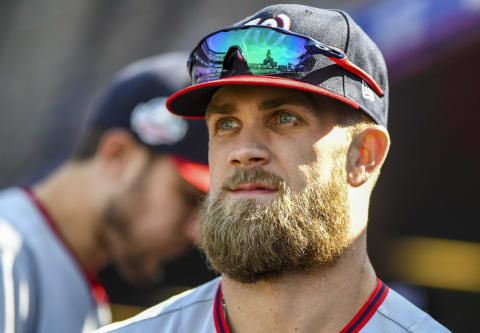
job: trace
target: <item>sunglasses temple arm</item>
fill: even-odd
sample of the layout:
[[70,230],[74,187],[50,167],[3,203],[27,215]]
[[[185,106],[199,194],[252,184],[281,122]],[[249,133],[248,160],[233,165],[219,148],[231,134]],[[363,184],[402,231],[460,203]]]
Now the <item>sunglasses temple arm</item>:
[[348,71],[364,80],[376,93],[378,95],[379,95],[381,98],[384,94],[380,87],[379,86],[372,77],[360,68],[358,67],[354,64],[348,61],[347,57],[342,58],[344,59],[340,59],[333,57],[329,57],[330,59]]

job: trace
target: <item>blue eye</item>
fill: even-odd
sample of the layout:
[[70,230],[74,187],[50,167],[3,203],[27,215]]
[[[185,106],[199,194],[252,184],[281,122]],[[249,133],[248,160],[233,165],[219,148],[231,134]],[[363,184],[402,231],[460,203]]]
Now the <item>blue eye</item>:
[[279,123],[290,123],[294,122],[298,120],[298,118],[292,114],[287,112],[280,112],[278,115],[278,119]]
[[221,130],[228,130],[233,128],[238,127],[238,125],[233,119],[229,118],[225,118],[218,121],[218,128]]

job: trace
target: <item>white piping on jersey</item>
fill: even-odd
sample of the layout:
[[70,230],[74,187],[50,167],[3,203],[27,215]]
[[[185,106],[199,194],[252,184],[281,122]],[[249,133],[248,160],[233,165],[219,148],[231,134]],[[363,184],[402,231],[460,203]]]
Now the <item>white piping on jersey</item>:
[[174,302],[178,299],[187,295],[195,289],[191,289],[184,292],[174,296],[165,301],[142,312],[138,315],[126,320],[108,325],[91,333],[105,333],[110,332],[116,329],[119,329],[133,323],[157,316],[164,308]]
[[22,279],[19,284],[19,315],[22,320],[26,321],[28,317],[29,312],[30,294],[28,282]]
[[[96,317],[92,314],[87,315],[84,322],[83,327],[81,332],[84,333],[91,332],[99,327],[99,322],[100,326],[104,326],[112,321],[112,318],[110,308],[107,304],[103,304],[97,303],[97,310]],[[97,317],[99,319],[97,324]]]
[[4,333],[14,333],[15,329],[15,292],[13,274],[13,270],[15,259],[21,248],[22,242],[22,238],[14,228],[4,220],[0,219],[0,257],[3,275],[3,283],[5,311],[5,320],[3,330]]
[[100,327],[112,322],[112,315],[109,304],[107,303],[98,303],[97,301],[97,316],[99,320],[100,326]]
[[92,314],[89,314],[85,319],[81,333],[84,333],[91,332],[95,329],[97,328],[97,324],[96,319]]

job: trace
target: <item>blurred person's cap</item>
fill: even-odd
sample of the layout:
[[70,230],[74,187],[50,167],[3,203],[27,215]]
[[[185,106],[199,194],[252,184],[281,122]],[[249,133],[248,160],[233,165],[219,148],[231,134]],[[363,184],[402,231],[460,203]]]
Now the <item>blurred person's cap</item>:
[[[189,59],[190,72],[193,84],[171,96],[167,102],[167,106],[171,112],[184,117],[203,117],[208,104],[215,91],[223,85],[253,85],[286,87],[328,96],[334,98],[363,111],[377,123],[386,127],[388,115],[388,81],[386,64],[380,51],[375,44],[347,13],[337,10],[329,10],[300,5],[286,5],[282,4],[269,6],[229,27],[211,34],[204,38],[192,52]],[[293,64],[282,59],[282,55],[288,55],[303,35],[308,38],[303,40],[305,52],[296,58],[292,57]],[[245,54],[249,52],[252,60],[260,55],[254,53],[256,48],[266,50],[265,60],[249,63]],[[239,49],[234,65],[227,59],[232,48]],[[308,48],[312,43],[316,53],[310,54]],[[264,34],[260,28],[270,27]],[[241,46],[249,42],[249,49]],[[287,46],[287,40],[293,40],[292,44]],[[259,67],[264,69],[259,75]],[[275,55],[274,48],[278,51]],[[281,34],[286,37],[282,39]]]
[[154,153],[165,154],[172,156],[181,176],[187,181],[202,191],[207,192],[209,187],[209,175],[207,151],[208,147],[208,136],[205,121],[179,118],[173,115],[166,110],[166,101],[169,95],[187,86],[190,81],[185,66],[188,54],[180,52],[173,52],[140,60],[127,66],[116,75],[106,93],[99,101],[89,124],[88,128],[96,128],[104,130],[119,128],[127,130],[142,144]]

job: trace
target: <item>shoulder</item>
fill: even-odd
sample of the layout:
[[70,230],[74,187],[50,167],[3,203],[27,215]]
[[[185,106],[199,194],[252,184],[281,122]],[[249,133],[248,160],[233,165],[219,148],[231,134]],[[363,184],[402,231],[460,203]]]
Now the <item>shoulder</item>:
[[0,260],[2,263],[2,271],[8,270],[13,270],[15,265],[15,271],[19,270],[21,271],[26,268],[33,268],[34,257],[30,247],[26,244],[24,236],[10,221],[5,219],[0,216]]
[[21,251],[27,251],[34,260],[38,261],[38,265],[47,263],[49,267],[58,260],[53,260],[53,256],[63,255],[64,248],[59,240],[50,226],[46,216],[40,209],[24,189],[17,187],[12,187],[0,191],[0,218],[2,230],[7,230],[10,235],[15,235],[15,237],[10,238],[6,236],[0,238],[0,246],[4,247],[8,246],[11,250],[13,238]]
[[366,331],[377,331],[398,333],[447,332],[451,332],[439,323],[427,313],[420,309],[393,290],[389,289],[386,299],[378,309],[376,313],[365,327]]
[[[20,188],[9,188],[0,191],[0,248],[3,252],[2,260],[7,258],[12,255],[16,265],[22,265],[26,258],[30,266],[37,256],[38,250],[45,248],[44,243],[38,241],[45,238],[45,224],[35,208],[33,204],[24,191]],[[40,246],[34,246],[39,243]]]
[[94,332],[99,333],[113,332],[124,333],[145,332],[148,330],[155,330],[163,332],[185,332],[189,331],[204,332],[210,332],[213,328],[213,309],[214,297],[220,281],[220,277],[203,285],[175,296],[149,309],[130,319],[109,325]]
[[42,224],[43,218],[32,201],[24,190],[18,187],[12,187],[0,191],[0,218],[7,222],[20,234],[25,238],[30,238],[35,236],[38,232],[42,232],[42,230],[46,228],[43,222]]
[[22,246],[23,241],[23,237],[9,221],[0,217],[0,247],[3,251],[7,251],[15,253],[19,252]]
[[2,216],[6,212],[10,211],[15,210],[21,205],[28,201],[23,189],[19,187],[11,187],[0,190],[0,211],[2,212]]

